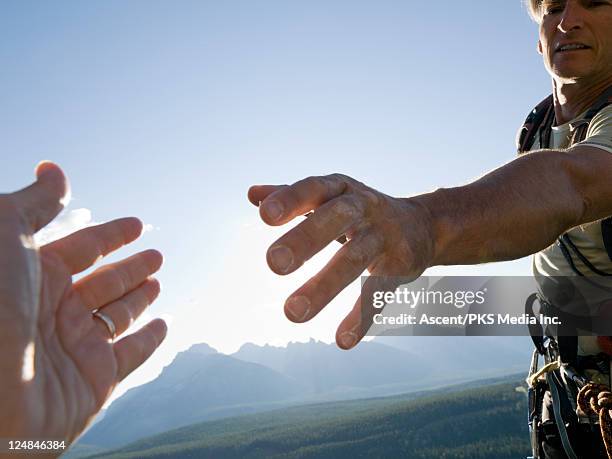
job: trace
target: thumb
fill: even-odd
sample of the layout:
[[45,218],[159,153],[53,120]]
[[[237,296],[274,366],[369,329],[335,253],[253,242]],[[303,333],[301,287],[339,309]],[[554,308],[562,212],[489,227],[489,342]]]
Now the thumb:
[[25,188],[12,194],[13,199],[26,222],[34,233],[44,227],[57,216],[64,206],[69,200],[69,187],[68,182],[63,172],[59,166],[49,161],[43,161],[37,165],[35,172],[37,177],[37,181]]

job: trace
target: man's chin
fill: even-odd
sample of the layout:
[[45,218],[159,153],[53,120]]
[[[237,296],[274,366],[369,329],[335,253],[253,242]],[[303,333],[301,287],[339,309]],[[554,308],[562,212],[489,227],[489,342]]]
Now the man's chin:
[[564,65],[562,66],[557,66],[553,67],[552,71],[550,72],[554,79],[560,82],[567,83],[575,83],[581,80],[588,79],[591,74],[585,66]]

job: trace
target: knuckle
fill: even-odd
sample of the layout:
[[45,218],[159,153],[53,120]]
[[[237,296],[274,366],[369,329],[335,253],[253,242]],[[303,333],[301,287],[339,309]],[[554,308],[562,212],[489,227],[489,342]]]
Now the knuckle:
[[362,196],[366,199],[365,200],[369,205],[376,206],[380,203],[380,200],[378,195],[379,193],[374,190],[367,188],[361,192]]
[[299,242],[297,244],[291,243],[283,243],[288,247],[295,253],[293,254],[299,255],[297,248],[300,247],[304,247],[308,253],[309,252],[315,249],[318,245],[316,237],[312,235],[310,231],[307,230],[303,224],[297,226],[294,231],[294,239],[290,242],[297,241]]
[[318,176],[309,176],[296,182],[288,189],[287,198],[292,204],[298,203],[309,196],[314,195],[328,195],[328,185],[324,177]]
[[151,304],[154,300],[156,295],[156,290],[149,288],[145,288],[141,287],[136,291],[137,298],[136,303],[138,311]]
[[403,254],[406,259],[411,259],[414,255],[414,251],[410,243],[409,242],[404,240],[400,240],[397,244],[398,248],[398,251]]
[[384,235],[379,232],[374,231],[367,234],[363,241],[363,245],[368,248],[368,252],[372,257],[377,254],[383,251],[385,244],[385,240]]
[[90,228],[85,228],[73,234],[77,236],[82,239],[82,245],[88,247],[87,254],[88,261],[92,263],[96,263],[102,259],[104,255],[108,253],[106,243],[103,239],[96,237],[95,230],[90,232]]
[[327,176],[330,179],[335,181],[339,181],[347,184],[351,182],[354,182],[354,179],[344,174],[340,173],[334,173]]
[[98,259],[112,252],[113,247],[112,240],[109,238],[104,236],[102,230],[99,226],[93,228],[91,232],[87,232],[88,237],[92,246],[96,247],[97,255],[97,259]]
[[322,184],[322,180],[323,178],[319,176],[308,176],[303,179],[300,180],[293,185],[293,187],[297,186],[302,185],[306,187],[316,187],[321,185]]
[[329,180],[340,181],[345,181],[348,177],[345,175],[341,173],[333,173],[326,176],[324,177]]
[[147,327],[146,331],[146,335],[148,339],[148,342],[144,350],[144,360],[146,360],[152,352],[156,349],[159,344],[155,334],[151,327]]
[[112,271],[115,277],[116,283],[120,286],[120,291],[124,294],[128,292],[131,281],[131,276],[129,270],[124,267],[114,267]]
[[134,309],[133,305],[132,307],[126,307],[125,310],[125,317],[126,329],[134,323],[137,317],[137,315],[134,310]]
[[328,196],[332,196],[343,193],[347,188],[351,180],[350,177],[337,173],[335,173],[322,177],[326,186],[326,192]]
[[363,269],[364,264],[367,262],[367,253],[363,249],[363,248],[356,244],[350,244],[347,248],[345,252],[344,257],[346,263],[350,268],[357,269]]
[[383,249],[383,239],[380,234],[373,232],[369,232],[355,238],[350,244],[346,246],[346,260],[356,268],[364,269]]
[[405,240],[400,240],[395,243],[396,250],[391,251],[387,250],[388,254],[393,253],[392,257],[396,263],[406,269],[410,269],[414,266],[418,259],[416,250],[410,242]]
[[314,187],[319,194],[326,196],[330,194],[330,191],[334,183],[326,177],[317,176],[319,177],[311,177],[311,181]]
[[149,346],[148,342],[152,339],[149,337],[150,333],[148,330],[144,330],[141,336],[141,338],[138,342],[138,353],[137,366],[139,366],[146,360],[147,356],[147,350]]
[[359,199],[354,195],[346,195],[339,199],[336,199],[333,204],[331,210],[335,216],[340,217],[347,217],[352,219],[357,218],[363,215],[363,206]]
[[151,330],[146,326],[142,328],[131,337],[134,339],[133,343],[134,351],[134,359],[130,368],[130,372],[137,368],[145,362],[149,354],[149,349],[152,347],[150,342],[154,341]]
[[129,303],[125,301],[120,301],[118,304],[118,318],[117,323],[118,333],[123,331],[129,328],[133,324],[134,320],[134,316],[132,310]]
[[360,190],[368,188],[364,183],[352,177],[342,174],[337,174],[338,178],[345,186],[347,190],[354,191]]

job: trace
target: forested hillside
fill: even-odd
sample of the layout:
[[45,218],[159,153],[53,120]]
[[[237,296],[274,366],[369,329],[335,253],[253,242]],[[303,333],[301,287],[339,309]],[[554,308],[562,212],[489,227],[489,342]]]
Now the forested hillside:
[[448,393],[443,392],[415,399],[410,396],[401,396],[304,406],[192,425],[142,440],[112,453],[91,456],[98,458],[328,458],[378,457],[499,459],[525,457],[529,450],[525,415],[526,403],[525,394],[516,390],[521,381],[506,383]]

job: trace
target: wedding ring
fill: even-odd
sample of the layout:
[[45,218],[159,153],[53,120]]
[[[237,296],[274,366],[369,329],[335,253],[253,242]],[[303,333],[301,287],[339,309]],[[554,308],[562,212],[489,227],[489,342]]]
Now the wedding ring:
[[97,310],[93,312],[93,316],[101,320],[105,325],[111,337],[111,340],[114,341],[116,337],[116,327],[113,321],[108,315],[104,313],[99,310]]

